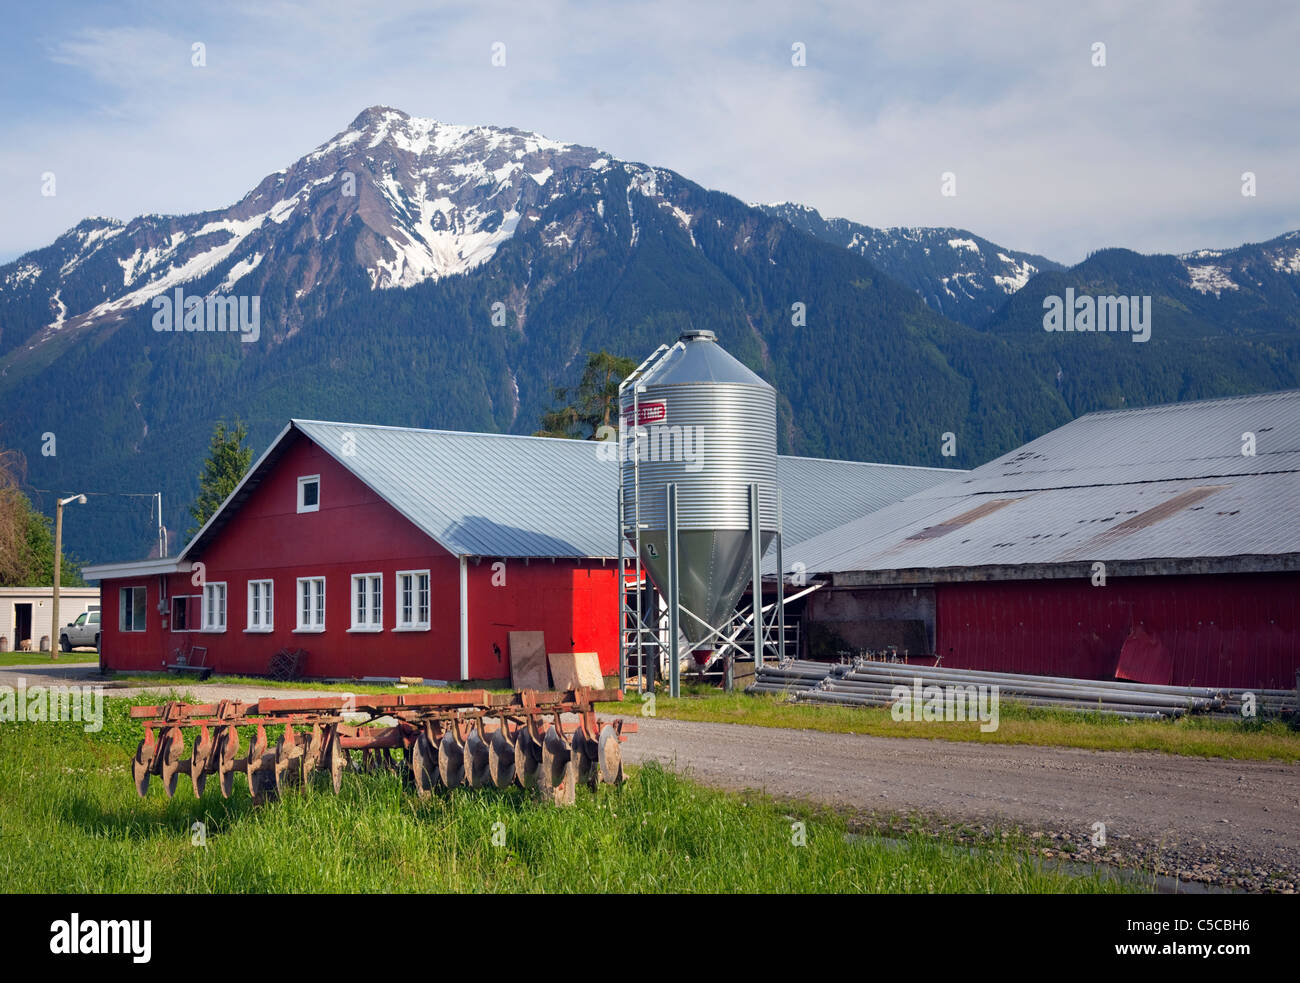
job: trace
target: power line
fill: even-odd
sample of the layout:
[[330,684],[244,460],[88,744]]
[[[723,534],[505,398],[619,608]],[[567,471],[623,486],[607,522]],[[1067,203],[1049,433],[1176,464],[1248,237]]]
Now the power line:
[[[103,492],[85,492],[86,497],[106,497],[110,496],[131,497],[139,497],[156,498],[157,492],[143,493]],[[64,494],[64,492],[59,492],[49,489],[37,488],[33,486],[28,489],[35,492],[47,494]]]

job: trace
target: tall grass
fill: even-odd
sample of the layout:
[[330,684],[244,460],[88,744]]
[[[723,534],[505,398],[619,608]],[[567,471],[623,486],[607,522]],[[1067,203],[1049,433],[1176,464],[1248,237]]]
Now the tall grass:
[[[0,728],[0,883],[6,891],[41,892],[556,892],[1088,892],[1121,890],[1112,880],[1053,872],[1010,850],[968,851],[919,834],[899,843],[872,837],[848,837],[845,823],[833,815],[707,789],[653,765],[636,769],[622,788],[580,789],[573,808],[547,806],[521,790],[453,790],[420,801],[394,774],[348,774],[337,798],[323,783],[301,789],[263,807],[253,807],[241,776],[229,801],[211,784],[200,801],[184,784],[171,801],[155,786],[143,801],[134,794],[127,761],[140,735],[126,716],[127,700],[109,700],[103,732],[86,735],[79,724],[13,724]],[[192,845],[196,823],[203,823],[206,846]],[[804,823],[806,845],[795,845],[798,823]]]

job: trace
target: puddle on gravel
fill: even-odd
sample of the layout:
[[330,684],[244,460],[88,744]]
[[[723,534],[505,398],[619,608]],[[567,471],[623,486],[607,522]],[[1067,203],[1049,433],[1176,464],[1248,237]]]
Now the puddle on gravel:
[[[1247,893],[1239,889],[1195,882],[1186,882],[1167,875],[1152,874],[1112,865],[1045,858],[1019,852],[1018,855],[1046,870],[1077,876],[1095,876],[1148,889],[1157,894],[1230,894]],[[846,833],[844,838],[849,842],[873,841],[891,850],[903,850],[909,845],[899,838]],[[941,848],[948,851],[965,851],[972,856],[987,851],[977,847],[969,847],[941,844]]]

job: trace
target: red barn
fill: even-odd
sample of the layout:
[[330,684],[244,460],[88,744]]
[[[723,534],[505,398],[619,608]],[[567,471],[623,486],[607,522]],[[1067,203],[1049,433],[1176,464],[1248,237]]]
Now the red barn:
[[197,645],[206,649],[206,663],[222,672],[265,673],[271,656],[281,648],[305,649],[311,676],[502,679],[509,676],[508,631],[543,630],[550,651],[597,651],[605,673],[617,673],[617,620],[597,613],[616,609],[614,485],[593,478],[596,447],[590,443],[365,426],[295,420],[289,424],[218,511],[176,559],[86,568],[85,575],[103,582],[103,664],[115,670],[156,669]]
[[[305,649],[307,676],[352,678],[411,676],[445,680],[509,678],[509,631],[543,631],[548,651],[596,651],[605,675],[618,673],[617,517],[618,464],[592,442],[293,420],[177,558],[86,567],[84,576],[101,581],[103,611],[102,663],[113,670],[155,670],[200,647],[206,665],[224,673],[265,673],[272,655],[282,649]],[[778,469],[787,504],[787,537],[802,539],[952,476],[952,471],[782,457]]]
[[1087,414],[967,474],[939,483],[869,515],[786,549],[785,561],[801,564],[825,586],[810,598],[804,616],[808,639],[822,641],[823,655],[911,644],[911,654],[935,654],[949,667],[1186,685],[1293,689],[1300,669],[1300,390]]

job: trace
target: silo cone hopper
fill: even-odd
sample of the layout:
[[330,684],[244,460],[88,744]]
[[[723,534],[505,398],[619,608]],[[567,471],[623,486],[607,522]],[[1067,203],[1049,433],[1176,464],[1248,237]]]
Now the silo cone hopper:
[[[692,646],[697,646],[732,620],[740,597],[751,580],[753,540],[749,530],[714,529],[710,530],[678,530],[680,607],[696,616],[682,615],[680,623],[681,632]],[[642,533],[642,560],[655,587],[666,596],[668,591],[668,554],[666,529]],[[766,531],[761,534],[762,555],[766,553],[775,538],[775,532]]]
[[[712,331],[686,331],[673,347],[662,347],[624,382],[621,388],[621,520],[626,542],[640,559],[656,589],[669,601],[670,633],[678,627],[691,647],[718,648],[720,632],[734,620],[737,604],[755,570],[755,529],[762,558],[779,534],[775,390],[718,345]],[[675,557],[669,529],[676,526]],[[675,681],[677,659],[670,659]]]

